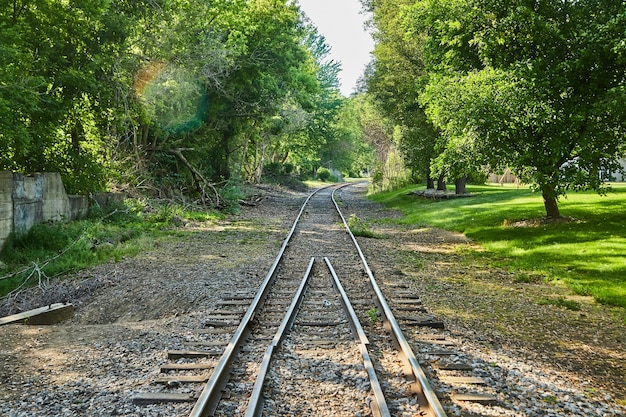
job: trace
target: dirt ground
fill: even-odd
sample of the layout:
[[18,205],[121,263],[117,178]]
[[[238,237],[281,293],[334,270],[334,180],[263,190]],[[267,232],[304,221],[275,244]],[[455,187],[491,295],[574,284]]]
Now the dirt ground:
[[[155,243],[151,250],[136,257],[82,271],[44,290],[33,290],[14,302],[17,307],[69,300],[76,305],[75,318],[56,326],[31,326],[13,325],[0,327],[0,401],[24,411],[8,415],[28,415],[28,409],[39,410],[48,404],[49,413],[91,407],[95,397],[108,401],[105,392],[127,392],[143,385],[149,370],[163,360],[163,344],[166,339],[171,347],[179,345],[197,335],[203,317],[223,294],[245,287],[255,288],[263,278],[295,217],[295,209],[302,202],[304,194],[275,190],[262,190],[263,198],[257,206],[244,208],[241,214],[209,223],[184,223],[174,229],[172,237]],[[482,249],[462,235],[418,226],[399,226],[387,220],[398,215],[366,200],[357,192],[344,196],[344,210],[367,221],[379,238],[358,239],[376,277],[386,284],[403,282],[418,290],[428,311],[442,320],[454,336],[477,349],[492,352],[496,355],[512,355],[570,378],[571,384],[583,386],[590,396],[602,393],[603,400],[626,405],[626,315],[624,310],[596,304],[591,298],[574,296],[564,287],[539,281],[520,284],[505,270],[485,266],[484,258],[474,254]],[[582,306],[578,312],[541,301],[560,297],[577,301]],[[124,414],[124,406],[120,405],[109,415]],[[51,384],[62,388],[63,394],[51,389]],[[80,399],[90,397],[91,405]]]

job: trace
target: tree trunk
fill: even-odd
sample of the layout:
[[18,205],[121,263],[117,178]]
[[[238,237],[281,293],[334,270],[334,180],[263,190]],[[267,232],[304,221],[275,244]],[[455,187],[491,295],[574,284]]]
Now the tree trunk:
[[427,181],[426,179],[427,185],[427,189],[435,189],[434,181],[430,174],[430,169],[429,169],[427,170],[426,171],[426,175]]
[[466,186],[468,179],[465,175],[455,180],[455,194],[458,195],[462,195],[466,194]]
[[542,193],[544,204],[546,211],[546,216],[549,218],[556,218],[560,217],[560,211],[559,211],[557,199],[554,187],[550,185],[544,185],[540,188],[542,188]]
[[446,184],[444,174],[440,174],[438,178],[437,179],[437,190],[440,191],[444,191],[448,188],[446,188]]
[[78,121],[73,124],[70,132],[72,148],[73,151],[76,156],[80,155],[81,150],[80,141],[84,135],[84,131],[81,123]]

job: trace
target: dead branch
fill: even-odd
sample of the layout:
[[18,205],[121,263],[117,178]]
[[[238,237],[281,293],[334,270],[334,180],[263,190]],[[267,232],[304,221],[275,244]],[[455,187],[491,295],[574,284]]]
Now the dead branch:
[[[214,185],[204,178],[202,174],[186,159],[182,152],[184,151],[193,150],[193,148],[178,148],[176,149],[170,149],[165,151],[175,156],[176,156],[192,174],[193,179],[197,190],[200,194],[204,205],[212,205],[219,208],[224,206],[224,203],[217,190]],[[208,187],[211,193],[206,192]]]

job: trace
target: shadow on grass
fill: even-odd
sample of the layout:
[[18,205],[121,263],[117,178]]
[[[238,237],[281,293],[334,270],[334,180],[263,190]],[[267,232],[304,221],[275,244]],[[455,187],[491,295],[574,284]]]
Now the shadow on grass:
[[427,225],[465,233],[471,239],[480,243],[499,259],[494,262],[511,270],[523,271],[541,274],[549,280],[562,280],[575,292],[582,295],[591,295],[599,302],[626,308],[626,211],[626,186],[619,186],[605,197],[592,193],[573,193],[560,201],[561,212],[569,221],[547,222],[540,220],[546,216],[541,196],[526,189],[501,188],[496,186],[467,187],[474,197],[439,201],[430,200],[411,195],[405,191],[375,199],[404,212],[405,216],[400,223]]

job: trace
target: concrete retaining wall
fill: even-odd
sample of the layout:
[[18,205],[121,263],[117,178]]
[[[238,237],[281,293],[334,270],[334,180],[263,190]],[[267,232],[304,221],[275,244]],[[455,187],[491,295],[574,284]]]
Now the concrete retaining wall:
[[88,201],[86,197],[80,196],[68,196],[66,192],[59,173],[40,173],[28,176],[3,170],[0,174],[0,250],[2,249],[8,237],[12,232],[21,233],[27,232],[34,224],[49,221],[58,221],[78,219],[86,216],[88,209]]

